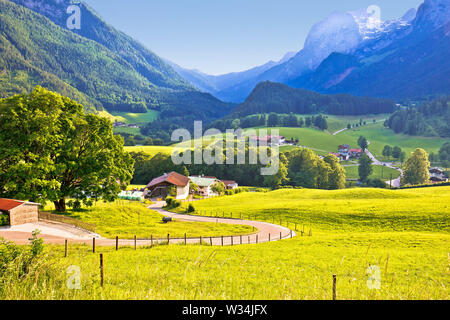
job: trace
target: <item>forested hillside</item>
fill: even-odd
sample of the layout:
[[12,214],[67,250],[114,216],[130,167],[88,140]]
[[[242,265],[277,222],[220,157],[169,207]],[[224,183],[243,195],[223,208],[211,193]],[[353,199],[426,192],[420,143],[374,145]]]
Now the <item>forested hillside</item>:
[[385,125],[390,128],[396,133],[402,133],[410,135],[415,135],[435,137],[435,136],[446,137],[450,137],[450,96],[437,99],[433,101],[424,103],[418,107],[413,107],[401,109],[397,111],[386,121]]
[[[127,36],[108,26],[90,10],[84,17],[85,28],[81,28],[92,40],[57,25],[42,15],[10,1],[0,0],[0,97],[7,97],[17,93],[30,92],[37,84],[68,96],[84,105],[88,111],[99,110],[103,108],[109,111],[145,112],[149,109],[161,110],[163,115],[182,117],[187,114],[193,115],[200,120],[220,118],[234,106],[223,103],[209,94],[199,92],[186,83],[167,65],[159,58]],[[35,10],[52,16],[54,7],[48,4],[61,5],[61,1],[46,2],[41,6],[39,1],[26,1]],[[56,23],[61,22],[55,18]],[[61,19],[60,15],[54,14]]]
[[233,111],[232,116],[238,117],[253,114],[268,113],[273,112],[287,114],[291,113],[302,114],[326,113],[336,115],[355,115],[372,114],[389,113],[393,112],[394,104],[391,100],[373,98],[359,97],[355,97],[346,94],[328,95],[324,95],[311,91],[292,88],[286,85],[267,81],[259,84],[248,98]]

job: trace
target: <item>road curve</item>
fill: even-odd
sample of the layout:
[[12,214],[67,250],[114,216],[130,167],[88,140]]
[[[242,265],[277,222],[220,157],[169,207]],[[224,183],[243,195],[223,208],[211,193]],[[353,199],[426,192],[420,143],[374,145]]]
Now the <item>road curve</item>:
[[[194,216],[169,212],[162,209],[164,202],[157,202],[148,208],[156,211],[165,216],[171,217],[180,221],[199,222],[207,222],[231,224],[246,225],[253,226],[258,231],[251,235],[206,237],[186,238],[186,244],[197,244],[201,241],[205,244],[216,246],[225,246],[247,244],[254,244],[287,239],[296,236],[296,232],[285,227],[265,222],[226,218],[214,218],[199,216]],[[103,238],[93,234],[91,238],[86,237],[80,238],[74,231],[74,237],[63,237],[47,234],[40,234],[39,238],[43,238],[45,243],[52,244],[64,244],[66,240],[72,244],[84,244],[92,246],[94,237],[96,246],[116,246],[116,240]],[[18,244],[30,244],[31,232],[16,231],[0,230],[0,237]],[[163,242],[167,243],[167,238],[159,239],[147,239],[137,239],[136,246],[148,246]],[[134,246],[134,240],[118,239],[119,246]],[[169,238],[169,244],[185,243],[185,238]]]

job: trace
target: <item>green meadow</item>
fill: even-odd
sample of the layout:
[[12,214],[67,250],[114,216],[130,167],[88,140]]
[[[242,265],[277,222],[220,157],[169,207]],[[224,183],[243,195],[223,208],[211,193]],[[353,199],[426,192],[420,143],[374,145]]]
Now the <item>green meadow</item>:
[[183,238],[185,234],[189,237],[228,235],[246,234],[250,234],[254,232],[253,228],[249,226],[213,223],[208,223],[204,222],[200,223],[182,221],[175,219],[170,223],[162,223],[163,216],[156,211],[148,209],[146,204],[125,200],[118,200],[113,203],[109,203],[97,202],[93,207],[76,210],[68,210],[67,216],[78,219],[96,226],[96,232],[106,238],[114,238],[117,236],[122,239],[133,239],[135,235],[139,238],[166,238],[169,233],[174,238]]
[[[375,166],[374,164],[373,168],[373,172],[369,177],[369,178],[374,179],[376,178],[384,180],[390,180],[392,174],[392,179],[396,179],[400,176],[400,172],[394,169],[388,167],[380,166]],[[354,179],[359,179],[358,166],[344,166],[344,168],[346,172],[346,178],[349,179],[356,180]]]
[[142,152],[150,156],[153,156],[159,153],[167,154],[168,155],[172,154],[173,150],[173,147],[169,146],[127,146],[123,148],[128,152]]
[[[281,190],[264,193],[246,193],[194,202],[198,214],[212,215],[219,209],[236,216],[241,215],[264,221],[281,218],[285,225],[288,221],[291,228],[297,223],[298,230],[306,229],[306,233],[290,239],[255,245],[220,247],[193,245],[164,245],[134,248],[97,248],[97,253],[93,254],[90,246],[70,245],[68,258],[64,258],[64,247],[47,245],[45,255],[35,272],[19,280],[13,273],[1,280],[0,299],[218,299],[222,300],[241,299],[332,299],[332,274],[337,275],[337,299],[398,299],[405,300],[428,299],[450,299],[450,187],[401,190],[353,189],[334,191],[308,190]],[[81,290],[68,289],[66,283],[71,274],[66,273],[68,266],[80,267],[81,274]],[[379,270],[380,289],[370,287],[370,270]],[[104,287],[100,287],[99,252],[104,254]]]

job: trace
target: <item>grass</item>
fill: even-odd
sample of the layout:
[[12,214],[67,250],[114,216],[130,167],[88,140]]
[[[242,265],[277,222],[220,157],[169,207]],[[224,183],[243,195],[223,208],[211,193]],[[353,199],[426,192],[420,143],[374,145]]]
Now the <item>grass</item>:
[[[290,138],[294,138],[299,139],[299,144],[308,147],[320,155],[325,155],[331,152],[336,152],[339,145],[344,144],[348,144],[353,147],[358,147],[357,141],[360,136],[366,137],[370,142],[369,150],[380,160],[387,161],[382,155],[382,151],[385,145],[396,146],[400,146],[407,156],[417,148],[423,148],[429,153],[433,152],[437,154],[442,145],[446,142],[450,142],[450,139],[434,138],[411,136],[400,134],[395,134],[392,130],[385,128],[382,122],[372,123],[368,122],[365,126],[344,131],[334,136],[328,132],[310,128],[289,128],[283,127],[269,128],[262,128],[270,130],[275,129],[279,130],[280,135]],[[337,121],[346,122],[342,119]]]
[[118,112],[113,112],[111,113],[115,120],[119,122],[123,122],[127,124],[139,124],[151,122],[157,119],[159,115],[159,112],[154,110],[148,110],[147,113],[140,113]]
[[133,239],[135,235],[139,238],[150,238],[152,234],[154,238],[166,238],[168,233],[174,238],[184,237],[185,232],[188,237],[232,235],[253,233],[253,228],[249,226],[200,222],[202,223],[180,221],[176,219],[172,222],[166,224],[162,222],[162,215],[155,211],[147,209],[143,203],[124,200],[119,200],[113,203],[105,203],[99,202],[93,207],[77,211],[69,210],[67,213],[68,216],[96,225],[96,232],[107,238],[114,238],[118,236],[122,239]]
[[[219,209],[235,213],[256,214],[258,221],[278,217],[312,228],[312,236],[298,236],[291,239],[263,244],[228,247],[216,247],[193,245],[166,245],[134,249],[125,247],[116,252],[113,248],[96,248],[105,255],[105,288],[100,287],[98,254],[92,254],[88,246],[70,246],[69,258],[64,258],[64,246],[47,246],[44,260],[48,269],[41,268],[41,275],[27,279],[3,281],[0,287],[0,299],[217,299],[222,300],[245,299],[331,299],[332,275],[337,274],[337,299],[448,300],[450,283],[450,187],[403,190],[355,189],[335,191],[311,190],[281,190],[264,193],[243,193],[232,196],[196,201],[195,207],[210,214]],[[65,273],[69,266],[79,266],[81,271],[81,290],[70,290],[65,286],[69,275]],[[374,290],[367,287],[369,266],[378,266],[381,272],[381,290]]]
[[129,147],[124,147],[127,152],[142,152],[148,155],[153,156],[159,153],[161,153],[169,155],[173,152],[173,147],[169,146],[127,146]]
[[[384,180],[389,180],[391,177],[391,173],[392,175],[392,179],[396,179],[400,176],[400,172],[394,169],[382,166],[373,166],[373,172],[370,176],[371,179],[378,178]],[[345,166],[344,168],[346,171],[346,175],[347,179],[359,179],[358,166]]]

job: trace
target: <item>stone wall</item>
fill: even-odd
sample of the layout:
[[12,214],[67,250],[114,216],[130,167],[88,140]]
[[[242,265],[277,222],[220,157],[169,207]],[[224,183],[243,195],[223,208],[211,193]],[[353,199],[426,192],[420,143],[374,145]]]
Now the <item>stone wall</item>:
[[9,211],[10,215],[10,224],[11,226],[20,225],[28,223],[33,223],[38,222],[38,213],[39,207],[38,205],[24,204]]

